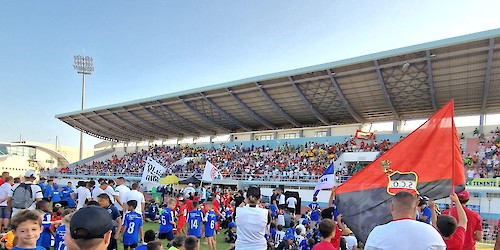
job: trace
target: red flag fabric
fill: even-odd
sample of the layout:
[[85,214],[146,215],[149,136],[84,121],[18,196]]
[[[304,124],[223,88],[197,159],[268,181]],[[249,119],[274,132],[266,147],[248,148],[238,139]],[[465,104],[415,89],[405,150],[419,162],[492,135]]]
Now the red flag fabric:
[[454,112],[454,103],[452,99],[428,120],[387,152],[349,179],[336,190],[335,203],[339,213],[343,214],[343,219],[360,240],[366,241],[369,233],[374,227],[388,222],[392,220],[389,207],[392,196],[401,190],[427,196],[432,199],[438,199],[446,197],[452,192],[454,186],[465,186],[465,176],[458,136],[453,118]]

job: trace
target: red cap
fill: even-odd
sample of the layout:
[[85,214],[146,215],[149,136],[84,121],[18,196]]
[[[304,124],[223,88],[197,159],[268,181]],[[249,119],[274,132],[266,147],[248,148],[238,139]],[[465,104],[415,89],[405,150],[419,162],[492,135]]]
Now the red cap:
[[457,194],[459,200],[462,201],[468,201],[470,198],[470,194],[467,190],[463,190],[463,191]]

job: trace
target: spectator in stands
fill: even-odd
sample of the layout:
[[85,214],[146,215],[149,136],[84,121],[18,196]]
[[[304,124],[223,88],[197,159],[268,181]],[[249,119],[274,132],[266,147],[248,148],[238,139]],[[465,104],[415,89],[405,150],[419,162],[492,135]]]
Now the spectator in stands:
[[[458,199],[466,214],[467,218],[466,234],[463,249],[475,249],[476,241],[482,241],[483,237],[482,224],[482,219],[478,213],[466,207],[466,205],[470,198],[470,193],[466,190],[465,190],[457,194]],[[457,207],[459,204],[456,204],[456,206],[450,209],[443,211],[442,215],[450,215],[456,219],[460,224]]]

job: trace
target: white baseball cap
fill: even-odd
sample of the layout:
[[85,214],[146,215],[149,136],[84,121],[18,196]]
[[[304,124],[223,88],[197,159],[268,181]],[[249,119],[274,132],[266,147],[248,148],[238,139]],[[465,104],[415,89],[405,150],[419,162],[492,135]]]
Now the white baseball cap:
[[188,186],[192,187],[194,185],[191,183],[189,183]]
[[24,176],[26,177],[24,178],[36,178],[35,175],[35,171],[31,170],[27,170],[29,171],[26,171]]

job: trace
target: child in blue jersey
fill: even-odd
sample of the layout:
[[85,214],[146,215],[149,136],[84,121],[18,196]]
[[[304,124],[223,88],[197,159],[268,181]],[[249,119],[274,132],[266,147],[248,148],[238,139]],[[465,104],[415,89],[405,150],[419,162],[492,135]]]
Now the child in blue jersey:
[[65,250],[67,249],[64,241],[64,238],[66,234],[66,228],[69,228],[70,223],[72,215],[73,215],[73,210],[69,209],[65,209],[62,214],[63,218],[62,223],[59,227],[56,228],[56,230],[54,238],[55,243],[54,246],[54,250]]
[[151,198],[151,203],[148,208],[148,218],[150,222],[154,222],[154,221],[158,220],[159,210],[157,203],[156,205],[156,200],[152,199]]
[[54,186],[54,189],[52,189],[51,196],[52,197],[51,200],[53,204],[54,207],[56,204],[60,204],[62,199],[61,200],[62,196],[61,191],[58,186]]
[[156,240],[156,235],[155,231],[151,230],[147,230],[144,234],[144,239],[142,245],[137,247],[135,250],[147,250],[147,244]]
[[[143,222],[142,215],[135,212],[137,205],[137,200],[129,200],[127,203],[127,207],[128,213],[124,214],[123,222],[121,230],[123,235],[122,240],[124,246],[124,250],[133,250],[137,247],[138,243],[143,241]],[[140,241],[138,240],[140,235]]]
[[[42,231],[42,222],[41,217],[38,211],[28,210],[22,210],[15,215],[12,219],[10,224],[13,230],[15,236],[17,240],[16,246],[10,250],[21,250],[25,249],[34,250],[47,250],[41,246],[37,246],[37,241]],[[35,237],[32,236],[35,235]]]
[[299,244],[298,249],[301,250],[312,250],[312,249],[315,244],[315,240],[313,238],[309,238],[307,239],[301,240],[303,241]]
[[[202,237],[201,230],[201,226],[203,218],[203,213],[199,210],[198,209],[198,202],[194,201],[196,202],[191,203],[193,204],[193,210],[189,212],[187,217],[188,229],[188,236],[194,236],[198,238],[198,239]],[[198,249],[199,247],[199,240],[198,242]]]
[[43,217],[42,224],[43,229],[37,242],[37,246],[41,246],[48,250],[50,249],[51,245],[51,241],[53,233],[50,228],[52,224],[51,218],[52,214],[50,210],[50,206],[49,202],[45,200],[41,200],[36,204],[36,208],[41,212],[43,213]]
[[313,222],[312,226],[314,227],[316,223],[317,224],[318,223],[321,210],[319,205],[317,202],[317,198],[315,195],[313,198],[313,202],[311,202],[308,206],[311,211],[311,216],[310,214],[311,219]]
[[163,209],[162,213],[160,216],[160,220],[159,233],[158,238],[161,239],[168,239],[166,240],[171,241],[174,239],[174,235],[173,230],[176,224],[175,221],[174,211],[176,203],[176,199],[170,197],[167,201],[167,207]]
[[273,203],[272,202],[269,206],[270,213],[271,219],[275,224],[278,216],[278,210],[277,206]]
[[205,235],[208,244],[209,250],[214,250],[216,249],[215,230],[215,226],[217,219],[217,217],[213,209],[213,205],[212,201],[207,201],[206,204],[207,212],[204,219],[205,223]]

